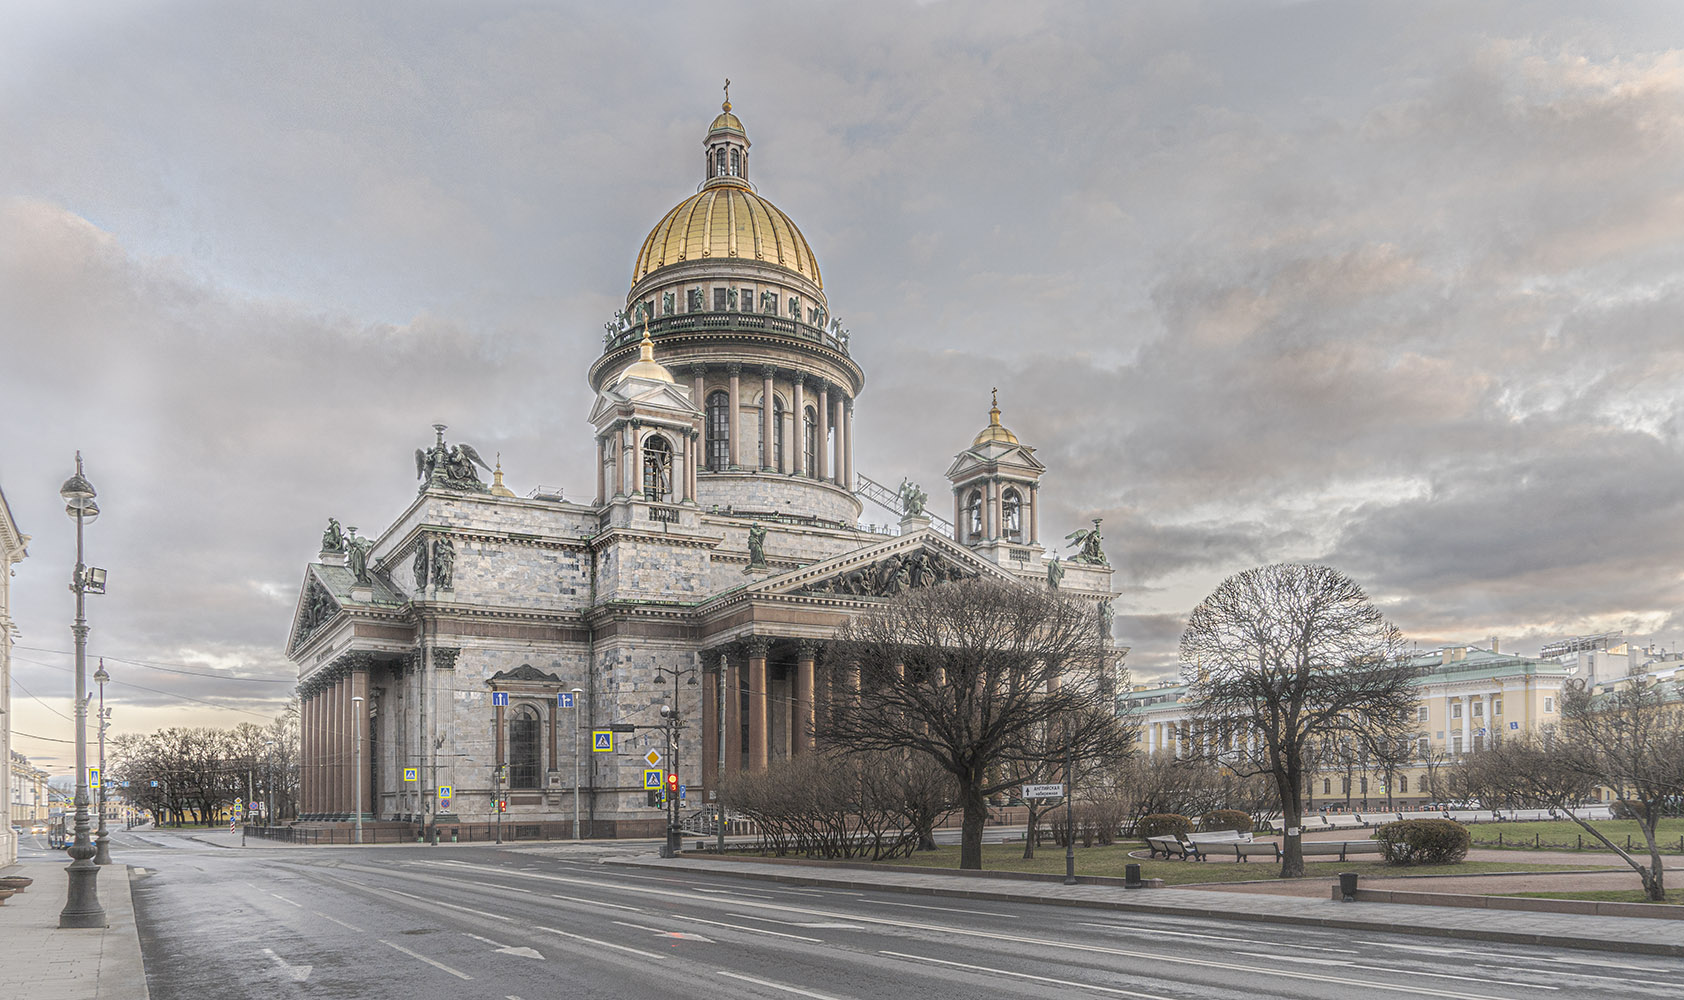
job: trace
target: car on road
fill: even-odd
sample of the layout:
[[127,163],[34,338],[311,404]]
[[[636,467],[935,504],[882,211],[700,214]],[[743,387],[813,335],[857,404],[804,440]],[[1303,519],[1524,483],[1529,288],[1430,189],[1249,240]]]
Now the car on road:
[[45,835],[48,831],[46,825],[38,823],[33,826],[30,832],[33,834],[40,834]]

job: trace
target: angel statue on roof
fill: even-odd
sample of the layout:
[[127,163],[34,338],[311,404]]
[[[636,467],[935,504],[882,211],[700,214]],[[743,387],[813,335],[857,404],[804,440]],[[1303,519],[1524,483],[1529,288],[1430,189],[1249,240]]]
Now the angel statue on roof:
[[1071,562],[1099,565],[1109,565],[1101,548],[1102,538],[1100,527],[1102,519],[1094,518],[1092,529],[1078,529],[1065,537],[1071,543],[1070,547],[1080,550],[1070,558]]
[[445,445],[443,434],[446,425],[434,424],[438,439],[431,448],[416,450],[415,455],[418,479],[422,481],[421,490],[437,487],[465,492],[489,492],[489,487],[480,480],[474,466],[490,471],[490,467],[472,446],[463,443],[452,446]]

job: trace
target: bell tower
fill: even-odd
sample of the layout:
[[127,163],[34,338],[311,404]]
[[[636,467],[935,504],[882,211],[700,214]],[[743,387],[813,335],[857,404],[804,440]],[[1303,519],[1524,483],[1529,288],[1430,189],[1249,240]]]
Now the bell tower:
[[1001,423],[996,388],[993,392],[989,424],[977,434],[971,446],[958,454],[946,474],[953,488],[956,540],[1004,568],[1022,571],[1031,570],[1039,555],[1038,518],[1038,485],[1046,467],[1033,456],[1034,449],[1024,444]]

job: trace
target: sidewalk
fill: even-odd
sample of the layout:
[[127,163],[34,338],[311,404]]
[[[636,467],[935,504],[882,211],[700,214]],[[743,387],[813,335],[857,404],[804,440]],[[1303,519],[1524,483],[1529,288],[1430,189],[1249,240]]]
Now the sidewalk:
[[105,929],[58,929],[58,919],[68,892],[67,861],[56,859],[49,861],[26,861],[0,869],[0,874],[29,876],[36,881],[24,892],[9,897],[0,908],[0,997],[50,997],[54,1000],[149,1000],[132,900],[129,867],[117,864],[102,867],[98,879],[98,894],[109,924]]
[[1403,904],[1332,902],[1330,882],[1320,883],[1319,898],[1182,889],[1127,889],[1111,886],[993,878],[981,875],[888,872],[828,867],[822,863],[798,864],[727,860],[688,856],[674,859],[647,857],[604,860],[604,864],[701,872],[813,886],[959,897],[1021,903],[1075,906],[1186,917],[1315,926],[1569,948],[1684,957],[1684,930],[1679,921],[1546,913],[1473,910]]

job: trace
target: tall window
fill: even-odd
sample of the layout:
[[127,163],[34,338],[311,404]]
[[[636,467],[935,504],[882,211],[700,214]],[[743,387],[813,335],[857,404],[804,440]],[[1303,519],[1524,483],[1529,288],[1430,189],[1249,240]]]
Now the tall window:
[[707,468],[713,471],[725,470],[729,463],[729,395],[723,391],[716,391],[708,396],[706,409],[707,445]]
[[730,172],[732,176],[740,176],[740,160],[739,151],[733,148],[730,152]]
[[972,490],[966,501],[966,517],[969,535],[973,540],[981,538],[983,533],[983,499],[980,490]]
[[804,439],[803,443],[804,465],[806,475],[816,477],[816,462],[818,454],[818,428],[816,410],[807,406],[804,417]]
[[[779,470],[783,469],[785,431],[783,425],[785,410],[781,399],[774,394],[770,399],[773,432],[772,452],[769,462],[766,450],[766,442],[762,441],[760,446],[761,466]],[[767,405],[768,400],[763,397],[762,404],[763,409]]]
[[727,153],[725,147],[721,147],[717,150],[716,159],[716,176],[720,176],[725,174],[727,170]]
[[673,451],[671,446],[664,436],[653,434],[643,442],[643,494],[646,499],[666,501],[672,498]]
[[1022,501],[1019,492],[1014,488],[1007,488],[1002,495],[1002,511],[1005,537],[1014,541],[1021,541],[1023,536],[1022,523]]
[[537,711],[530,706],[520,706],[509,723],[509,788],[514,789],[535,789],[540,787],[540,719]]
[[1399,775],[1398,780],[1398,790],[1399,794],[1409,794],[1409,780],[1407,775]]

